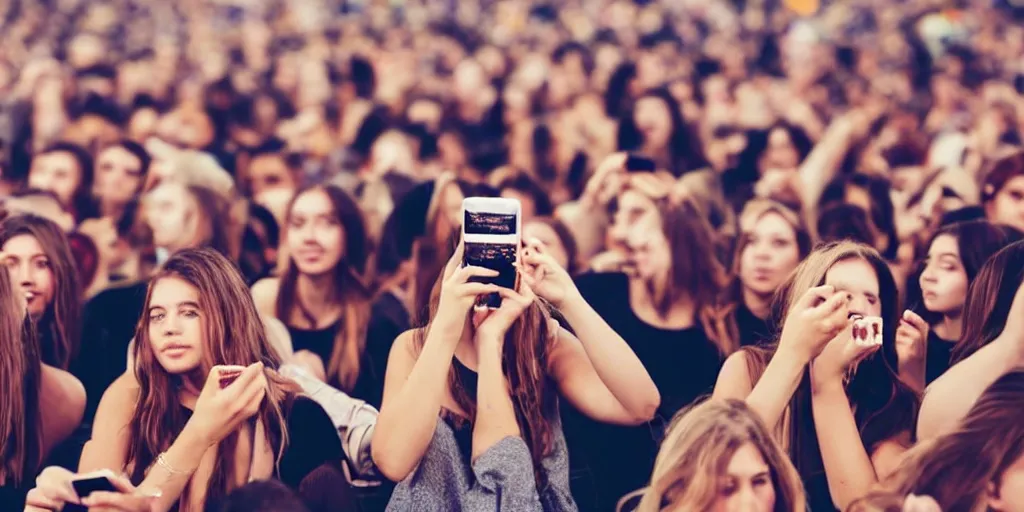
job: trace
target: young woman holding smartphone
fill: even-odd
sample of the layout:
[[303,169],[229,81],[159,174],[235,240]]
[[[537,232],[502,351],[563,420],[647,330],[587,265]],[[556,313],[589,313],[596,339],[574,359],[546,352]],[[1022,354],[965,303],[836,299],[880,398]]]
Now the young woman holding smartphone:
[[33,510],[58,510],[67,502],[122,510],[199,511],[250,480],[277,478],[294,488],[314,469],[343,460],[339,437],[326,413],[313,401],[298,395],[298,385],[273,371],[280,363],[268,340],[254,304],[238,270],[223,256],[211,249],[188,249],[173,255],[151,281],[136,336],[134,379],[124,375],[106,391],[98,409],[92,441],[86,446],[79,468],[83,472],[105,469],[129,475],[129,481],[115,481],[120,493],[96,493],[81,500],[67,489],[72,475],[57,468],[47,468],[28,497]]
[[[567,453],[558,415],[558,395],[563,396],[579,409],[599,421],[638,425],[652,418],[660,400],[656,387],[629,346],[584,301],[569,277],[538,245],[521,249],[518,291],[470,281],[471,277],[494,277],[496,273],[479,267],[461,267],[464,247],[460,243],[434,288],[428,325],[405,333],[395,341],[388,363],[383,405],[374,436],[373,457],[382,474],[399,483],[388,510],[428,509],[571,510],[577,509],[569,491]],[[499,310],[473,311],[477,296],[497,292],[504,298]],[[538,297],[557,308],[577,332],[574,336],[552,320],[544,304]]]

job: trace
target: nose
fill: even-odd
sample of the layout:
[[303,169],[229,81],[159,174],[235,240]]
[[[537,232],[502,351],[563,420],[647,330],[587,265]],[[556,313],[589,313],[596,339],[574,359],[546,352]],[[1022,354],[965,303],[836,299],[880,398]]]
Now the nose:
[[871,314],[870,305],[865,297],[853,294],[849,304],[849,312],[851,315],[870,316]]
[[748,512],[758,510],[758,502],[757,497],[752,487],[748,485],[744,485],[735,496],[735,501],[736,507],[730,507],[731,512]]
[[35,280],[33,274],[30,270],[28,262],[22,262],[17,265],[9,267],[10,272],[13,279],[20,283],[23,288],[30,288],[35,284]]
[[922,273],[920,278],[921,282],[936,283],[936,278],[930,267],[926,267]]
[[767,244],[754,244],[754,246],[752,247],[755,259],[759,261],[765,261],[769,259],[771,255],[771,252]]
[[177,315],[172,314],[168,314],[163,326],[164,328],[163,332],[164,336],[170,336],[177,335],[181,333],[180,324]]

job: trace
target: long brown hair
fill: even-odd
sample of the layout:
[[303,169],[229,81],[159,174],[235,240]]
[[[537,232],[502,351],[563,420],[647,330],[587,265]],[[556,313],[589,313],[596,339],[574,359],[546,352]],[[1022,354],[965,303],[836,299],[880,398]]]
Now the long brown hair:
[[952,352],[951,363],[956,364],[993,341],[1003,332],[1017,292],[1024,283],[1024,241],[1019,241],[1007,246],[989,258],[978,273],[971,285],[965,302],[963,320],[964,332]]
[[0,485],[10,485],[19,486],[32,480],[36,474],[43,453],[39,408],[41,365],[37,342],[30,320],[24,315],[20,295],[16,293],[8,272],[0,268],[0,387],[4,391],[0,400]]
[[712,510],[719,493],[719,477],[723,474],[736,451],[747,443],[754,444],[769,468],[776,497],[774,512],[802,512],[806,506],[803,487],[798,473],[786,454],[773,439],[769,430],[762,421],[742,400],[714,401],[708,400],[676,413],[657,456],[649,487],[641,491],[642,497],[637,512],[658,512],[667,502],[672,505],[684,505],[687,510]]
[[736,311],[743,302],[743,285],[740,276],[742,254],[751,241],[751,234],[755,224],[768,214],[776,214],[782,217],[794,231],[800,259],[804,260],[811,251],[811,240],[810,235],[799,215],[784,205],[775,201],[764,199],[755,199],[747,203],[739,219],[741,233],[733,255],[730,281],[722,293],[720,301],[713,314],[714,336],[725,348],[727,354],[734,352],[740,348],[740,334]]
[[914,494],[931,496],[937,501],[943,511],[974,511],[986,500],[989,484],[1000,481],[1005,470],[1024,454],[1024,409],[1020,405],[1024,398],[1024,370],[1016,370],[1002,376],[985,391],[962,422],[958,429],[914,450],[890,479],[887,486],[900,495]]
[[29,235],[36,239],[46,256],[53,276],[54,291],[53,300],[37,323],[40,343],[40,352],[43,363],[66,371],[79,349],[81,330],[82,289],[71,249],[67,238],[58,225],[42,217],[28,214],[11,217],[0,223],[0,247],[18,235]]
[[[180,403],[179,392],[183,385],[182,377],[166,373],[154,356],[149,335],[149,310],[155,285],[163,278],[172,277],[182,279],[198,289],[200,310],[204,313],[204,337],[203,378],[213,365],[247,365],[262,361],[267,368],[268,394],[255,418],[265,426],[270,445],[276,450],[278,464],[288,442],[284,413],[298,389],[294,383],[275,373],[281,362],[269,342],[253,300],[239,272],[225,257],[215,250],[204,248],[183,250],[172,256],[150,282],[142,317],[138,323],[134,351],[135,375],[140,387],[139,396],[130,425],[127,465],[135,482],[141,481],[158,454],[168,449],[186,424],[188,414]],[[235,451],[239,436],[237,431],[218,444],[216,461],[207,488],[207,500],[223,496],[234,487]],[[191,484],[181,501],[191,492]]]
[[[333,286],[332,299],[342,305],[342,313],[329,362],[325,361],[328,380],[339,384],[344,391],[352,391],[358,378],[366,341],[366,327],[369,321],[370,293],[365,283],[364,276],[368,255],[368,243],[365,225],[357,204],[342,189],[332,185],[321,185],[298,192],[288,207],[288,216],[285,229],[290,229],[292,208],[297,200],[309,191],[318,190],[324,192],[333,208],[333,212],[343,231],[345,253],[333,270]],[[293,310],[298,309],[315,328],[317,322],[303,309],[297,294],[298,268],[292,258],[287,256],[287,266],[280,278],[280,284],[275,306],[275,317],[287,322]]]
[[[547,479],[542,466],[542,460],[553,452],[555,441],[554,423],[558,422],[558,402],[554,387],[547,374],[548,357],[554,334],[549,329],[550,310],[538,299],[524,311],[507,332],[503,350],[503,369],[508,380],[517,421],[524,440],[530,449],[538,490],[542,491],[547,486]],[[475,421],[476,408],[475,391],[466,388],[454,366],[450,369],[448,380],[454,400],[468,416],[470,422]],[[436,281],[432,290],[429,308],[429,318],[433,318],[438,309],[443,273]],[[422,349],[432,325],[428,322],[425,326],[415,331],[414,341],[418,350]],[[452,256],[455,248],[449,247],[446,260]]]
[[[815,249],[797,268],[776,293],[772,306],[772,322],[781,328],[791,308],[809,289],[824,285],[827,272],[838,263],[851,260],[864,260],[874,269],[878,281],[883,323],[883,347],[877,353],[861,362],[846,388],[860,436],[867,451],[871,453],[879,443],[911,430],[915,424],[920,398],[897,377],[898,362],[895,344],[895,335],[900,315],[897,287],[887,264],[877,251],[863,244],[844,241],[826,244]],[[803,479],[824,472],[811,407],[811,395],[809,375],[806,371],[790,403],[788,411],[788,449]],[[758,381],[777,347],[777,343],[767,347],[745,347],[741,349],[748,354],[748,367],[752,383]]]

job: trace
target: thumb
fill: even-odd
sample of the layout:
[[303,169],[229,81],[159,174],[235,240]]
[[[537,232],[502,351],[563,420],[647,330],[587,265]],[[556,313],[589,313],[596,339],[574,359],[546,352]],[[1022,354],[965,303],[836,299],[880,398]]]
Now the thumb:
[[835,287],[828,285],[824,285],[818,287],[812,288],[803,295],[798,302],[798,310],[805,310],[813,308],[835,296]]
[[921,316],[914,312],[910,310],[906,310],[903,314],[902,318],[907,322],[911,324],[916,329],[923,332],[929,328],[928,324]]

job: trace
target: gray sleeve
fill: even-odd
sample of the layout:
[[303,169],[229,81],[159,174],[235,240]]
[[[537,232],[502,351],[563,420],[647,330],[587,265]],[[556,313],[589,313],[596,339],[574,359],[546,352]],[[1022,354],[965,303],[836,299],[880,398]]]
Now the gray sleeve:
[[538,493],[531,454],[525,442],[520,437],[506,437],[485,452],[471,465],[476,481],[465,497],[467,510],[504,512],[539,511],[544,510]]

